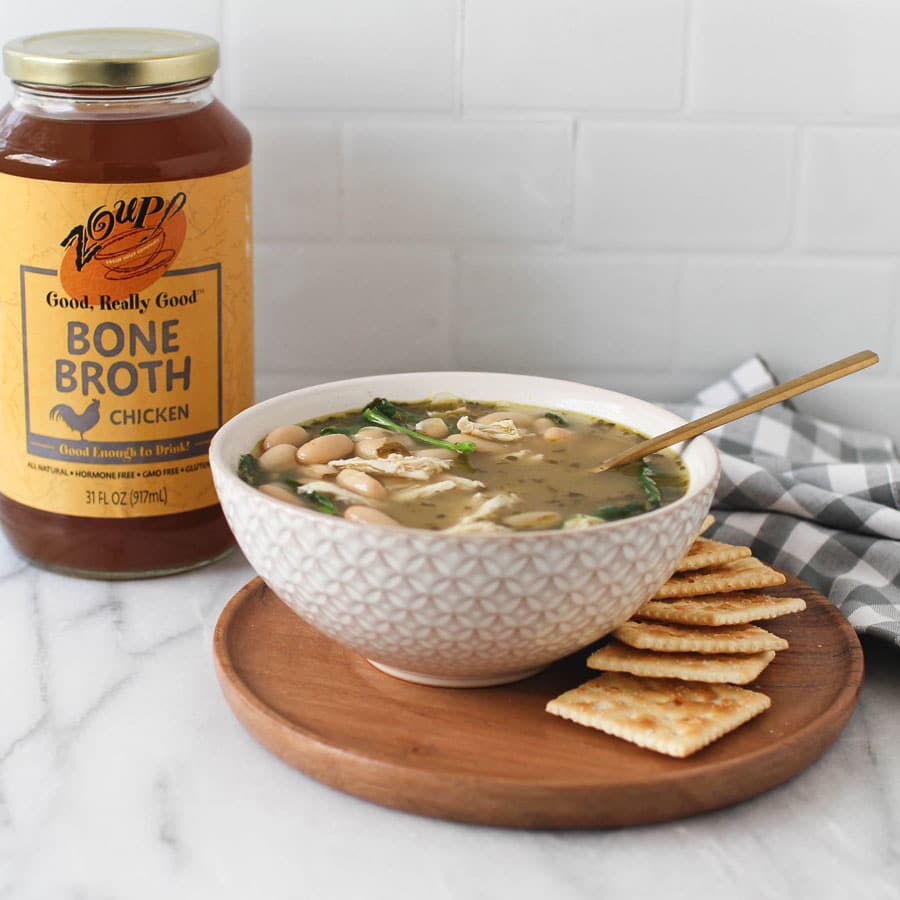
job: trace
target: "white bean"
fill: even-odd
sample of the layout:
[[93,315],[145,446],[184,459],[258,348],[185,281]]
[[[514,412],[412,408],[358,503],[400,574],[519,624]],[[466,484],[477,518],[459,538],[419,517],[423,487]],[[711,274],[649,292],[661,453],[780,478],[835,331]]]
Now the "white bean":
[[534,421],[533,428],[537,434],[542,435],[550,428],[555,427],[555,423],[547,417],[541,416]]
[[336,483],[345,489],[372,499],[384,499],[387,495],[387,490],[377,479],[367,473],[358,470],[342,469],[336,477]]
[[296,491],[291,488],[287,485],[280,483],[274,482],[266,484],[260,486],[259,490],[264,493],[272,497],[297,505],[302,505],[300,500],[297,495]]
[[309,441],[296,450],[296,460],[303,464],[320,464],[348,456],[354,451],[354,443],[347,435],[337,433],[320,436]]
[[296,473],[298,477],[310,480],[318,480],[335,475],[335,469],[328,464],[314,464],[312,465],[298,465]]
[[391,437],[395,433],[379,426],[369,425],[362,427],[355,432],[354,439],[359,440],[370,438],[385,437]]
[[421,457],[443,459],[456,459],[459,455],[456,451],[440,447],[430,447],[415,451],[413,455],[417,457]]
[[445,421],[437,416],[420,420],[415,426],[415,430],[431,437],[441,439],[445,437],[449,434],[449,428]]
[[378,524],[392,526],[399,526],[400,523],[388,515],[378,510],[368,506],[360,505],[348,507],[344,513],[344,518],[353,521],[370,524]]
[[377,426],[365,426],[357,431],[354,436],[354,440],[358,442],[362,440],[382,438],[393,441],[402,445],[408,449],[415,447],[417,443],[413,437]]
[[264,452],[258,459],[258,464],[263,470],[271,472],[285,472],[293,470],[296,466],[296,460],[295,456],[297,449],[293,444],[283,443],[274,446]]
[[392,437],[372,437],[361,440],[356,443],[354,448],[356,455],[365,459],[385,458],[393,453],[408,454],[408,448],[406,444]]
[[499,410],[480,417],[475,421],[480,424],[489,424],[500,421],[507,420],[512,420],[515,425],[520,428],[530,428],[534,425],[534,420],[533,416],[523,411],[513,410]]
[[308,432],[302,426],[296,425],[279,426],[272,430],[265,438],[263,444],[263,448],[267,450],[279,444],[290,444],[297,447],[304,443],[308,440]]
[[574,436],[574,434],[571,430],[554,425],[543,432],[543,438],[548,441],[553,442],[558,442],[568,440]]

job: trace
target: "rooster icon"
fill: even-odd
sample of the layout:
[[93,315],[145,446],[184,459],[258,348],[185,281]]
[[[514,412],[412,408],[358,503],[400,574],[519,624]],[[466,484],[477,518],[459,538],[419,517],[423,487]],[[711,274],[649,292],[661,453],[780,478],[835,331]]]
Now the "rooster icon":
[[69,404],[61,403],[52,408],[49,415],[51,420],[62,420],[71,430],[79,433],[80,439],[84,441],[84,434],[98,424],[100,419],[99,400],[95,398],[80,415]]

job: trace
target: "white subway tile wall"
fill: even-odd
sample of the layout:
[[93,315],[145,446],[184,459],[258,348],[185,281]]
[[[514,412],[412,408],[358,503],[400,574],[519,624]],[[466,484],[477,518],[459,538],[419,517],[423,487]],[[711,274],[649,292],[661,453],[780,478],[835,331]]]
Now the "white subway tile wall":
[[[653,261],[638,258],[618,259],[517,252],[513,255],[464,254],[460,262],[461,273],[453,326],[453,355],[463,368],[540,372],[564,378],[574,369],[590,371],[599,365],[621,373],[668,373],[674,352],[671,338],[676,322],[679,265],[675,260]],[[616,312],[619,301],[624,305],[622,315]]]
[[748,127],[695,124],[633,125],[605,125],[589,122],[580,126],[576,164],[576,189],[573,237],[577,244],[598,248],[696,250],[710,249],[777,250],[784,247],[788,238],[792,157],[791,129],[780,127]]
[[240,107],[290,110],[423,111],[451,112],[455,106],[457,6],[454,0],[300,0],[285,3],[277,0],[224,0],[225,37],[230,58],[224,77],[230,99]]
[[286,121],[263,114],[254,113],[243,116],[244,122],[253,133],[254,157],[258,164],[254,168],[255,237],[257,241],[286,241],[308,239],[335,240],[339,234],[340,211],[339,191],[340,177],[340,130],[337,125],[325,122]]
[[811,250],[898,253],[900,247],[900,128],[851,127],[833,128],[811,129],[805,140],[807,168],[802,185],[800,233],[802,246]]
[[466,107],[499,110],[572,109],[675,110],[681,105],[686,0],[607,0],[598,3],[581,0],[474,0],[466,5],[463,36],[464,48],[463,77]]
[[565,222],[570,191],[571,148],[570,131],[562,124],[507,122],[454,121],[450,122],[354,123],[345,124],[344,195],[347,234],[358,239],[451,240],[465,243],[481,240],[536,242],[561,242],[565,236]]
[[0,1],[0,41],[31,32],[90,26],[159,26],[203,30],[223,42],[223,68],[215,89],[254,132],[258,389],[260,395],[343,376],[416,368],[510,370],[574,378],[665,401],[683,398],[756,351],[784,378],[867,346],[882,354],[881,365],[797,401],[801,408],[900,438],[900,317],[897,313],[900,240],[900,4],[889,0],[305,0],[289,3],[242,0],[157,0],[153,7],[99,0],[63,5],[54,0]]
[[900,4],[887,0],[697,0],[692,29],[694,56],[691,66],[689,92],[693,111],[723,115],[752,114],[804,121],[809,119],[840,120],[856,116],[900,114],[900,94],[895,87],[900,76],[900,56],[896,51],[900,37]]
[[681,315],[687,323],[730,322],[731,332],[728,341],[710,341],[705,327],[682,328],[677,368],[714,375],[731,364],[736,353],[744,357],[759,351],[778,371],[805,370],[817,367],[822,361],[846,356],[847,340],[854,340],[860,348],[882,344],[886,327],[893,323],[895,279],[892,264],[878,261],[834,261],[830,259],[767,258],[763,259],[721,258],[688,261],[683,274]]
[[258,313],[256,327],[256,351],[259,370],[315,371],[328,374],[331,379],[383,371],[409,371],[447,368],[450,364],[448,325],[453,270],[449,251],[427,247],[310,245],[299,247],[287,242],[258,244],[256,253]]

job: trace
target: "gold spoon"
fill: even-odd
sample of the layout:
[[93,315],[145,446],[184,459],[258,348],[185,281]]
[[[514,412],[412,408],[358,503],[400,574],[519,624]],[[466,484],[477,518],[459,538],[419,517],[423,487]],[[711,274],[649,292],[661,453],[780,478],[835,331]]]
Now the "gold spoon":
[[876,353],[867,350],[859,352],[759,393],[655,437],[647,439],[608,459],[589,471],[598,473],[641,458],[683,441],[688,440],[707,431],[753,413],[877,363],[880,359]]

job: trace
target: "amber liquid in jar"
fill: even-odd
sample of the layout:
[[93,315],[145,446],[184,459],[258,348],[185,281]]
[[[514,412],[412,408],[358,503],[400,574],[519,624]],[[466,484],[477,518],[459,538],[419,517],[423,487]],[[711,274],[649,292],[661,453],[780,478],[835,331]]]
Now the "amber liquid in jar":
[[[17,84],[14,100],[0,114],[0,173],[43,180],[88,183],[122,183],[193,179],[237,170],[251,162],[250,132],[212,95],[209,78],[193,83],[137,90],[32,88]],[[107,578],[122,578],[165,574],[202,565],[228,553],[234,541],[218,505],[163,515],[107,518],[59,514],[27,506],[0,494],[0,523],[13,548],[39,566],[70,573]]]

